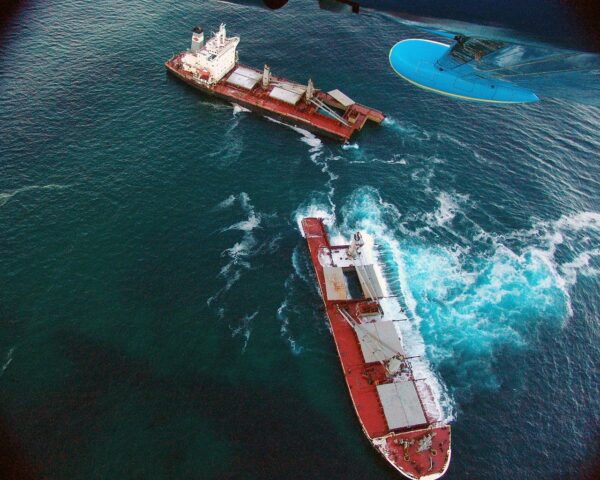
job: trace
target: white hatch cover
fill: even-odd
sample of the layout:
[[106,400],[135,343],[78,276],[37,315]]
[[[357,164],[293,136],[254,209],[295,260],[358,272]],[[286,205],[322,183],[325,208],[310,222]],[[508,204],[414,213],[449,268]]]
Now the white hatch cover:
[[377,362],[382,362],[390,359],[399,353],[403,355],[402,344],[392,321],[383,321],[378,322],[359,324],[355,326],[355,330],[360,343],[361,349],[366,363]]
[[324,278],[325,278],[326,294],[327,300],[347,300],[349,297],[347,287],[342,268],[338,267],[323,266]]
[[356,269],[361,285],[364,294],[366,298],[381,298],[385,296],[380,285],[375,271],[373,265],[356,265]]
[[426,424],[427,422],[425,415],[416,390],[414,382],[410,381],[404,381],[380,385],[377,386],[378,393],[384,412],[388,426],[390,430],[405,428]]
[[285,88],[282,83],[282,86],[275,86],[272,90],[269,95],[271,97],[282,101],[292,105],[296,105],[304,93],[305,90],[301,88],[286,85]]
[[229,77],[226,82],[235,85],[248,90],[252,90],[254,87],[262,77],[262,74],[260,73],[244,67],[238,67]]
[[347,107],[351,106],[352,105],[356,103],[350,98],[339,90],[335,89],[336,90],[329,91],[328,94],[330,95],[342,105],[342,106]]

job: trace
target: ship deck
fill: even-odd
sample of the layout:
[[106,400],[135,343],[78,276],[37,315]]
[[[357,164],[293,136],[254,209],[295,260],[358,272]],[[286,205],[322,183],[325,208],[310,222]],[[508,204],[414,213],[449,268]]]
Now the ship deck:
[[[311,131],[328,136],[343,142],[349,141],[352,136],[363,128],[368,120],[378,124],[386,118],[382,112],[357,103],[344,107],[334,98],[326,92],[317,90],[314,97],[318,102],[322,102],[329,107],[339,111],[343,122],[326,114],[315,104],[306,102],[303,98],[294,105],[284,102],[269,95],[277,83],[284,83],[294,85],[299,85],[284,78],[272,75],[270,84],[264,89],[260,81],[252,89],[248,90],[232,84],[227,81],[237,68],[233,68],[223,79],[210,87],[197,81],[192,74],[181,67],[181,57],[185,52],[175,56],[164,64],[167,69],[190,85],[201,90],[265,115],[272,116],[287,123],[306,128]],[[260,71],[248,66],[238,64],[236,67],[242,67],[262,75]]]
[[[377,450],[404,475],[410,478],[431,480],[442,475],[448,467],[450,456],[450,426],[440,425],[423,410],[427,417],[425,424],[402,430],[391,430],[388,425],[377,387],[387,382],[385,368],[379,363],[366,363],[355,330],[343,317],[337,306],[343,305],[350,312],[356,312],[363,304],[374,303],[370,300],[341,302],[328,300],[325,274],[319,258],[323,251],[340,248],[331,246],[321,218],[304,218],[302,225],[332,330],[334,339],[350,396],[356,413],[365,433]],[[418,442],[425,436],[433,433],[432,448],[418,452]]]

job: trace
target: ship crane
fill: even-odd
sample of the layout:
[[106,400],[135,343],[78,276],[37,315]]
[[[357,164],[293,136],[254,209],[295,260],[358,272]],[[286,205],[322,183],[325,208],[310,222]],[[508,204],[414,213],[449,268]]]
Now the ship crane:
[[410,365],[407,361],[412,358],[418,358],[418,356],[412,357],[406,357],[403,353],[399,352],[393,347],[389,345],[376,336],[362,328],[360,323],[356,322],[345,308],[341,308],[338,304],[337,309],[347,323],[355,330],[365,334],[364,338],[368,341],[372,351],[374,353],[380,352],[385,354],[386,351],[395,353],[387,360],[379,360],[379,362],[385,369],[389,377],[391,377],[400,372],[407,369],[412,377],[412,372]]
[[[363,337],[368,343],[373,353],[381,353],[385,356],[391,357],[386,360],[380,360],[390,377],[406,368],[412,377],[412,371],[405,355],[383,341],[375,335],[364,328],[361,328],[361,324],[355,321],[347,310],[337,305],[338,310],[342,316],[352,327],[355,331],[359,330],[366,335]],[[354,260],[356,266],[364,267],[365,266],[362,260],[362,252],[365,242],[360,232],[357,232],[353,234],[347,253],[348,257]],[[382,307],[376,294],[377,290],[373,285],[369,276],[362,273],[363,268],[356,268],[357,274],[369,297],[377,303],[378,309],[383,314]]]

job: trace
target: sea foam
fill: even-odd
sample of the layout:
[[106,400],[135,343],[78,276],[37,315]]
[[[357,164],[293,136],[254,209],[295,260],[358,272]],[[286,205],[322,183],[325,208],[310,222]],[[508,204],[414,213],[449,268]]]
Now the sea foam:
[[[430,235],[423,235],[413,218],[412,224],[389,202],[384,201],[375,188],[360,188],[351,194],[340,208],[340,235],[346,238],[354,231],[361,230],[373,238],[377,253],[385,268],[382,274],[411,319],[401,330],[408,349],[424,357],[423,363],[418,365],[419,374],[435,387],[436,397],[445,418],[454,417],[456,405],[471,398],[474,393],[482,389],[498,389],[503,381],[498,369],[497,358],[500,352],[515,352],[530,348],[540,327],[561,329],[572,314],[570,289],[580,275],[598,275],[594,260],[600,252],[584,235],[600,228],[600,216],[594,212],[582,212],[562,217],[555,221],[533,222],[532,228],[501,235],[484,231],[468,218],[467,210],[472,207],[467,196],[439,192],[437,210],[419,213],[420,225],[426,224]],[[441,231],[454,231],[453,223],[460,216],[462,230],[469,224],[473,234],[440,235]],[[560,262],[556,252],[560,245],[562,254]],[[434,241],[440,238],[447,239],[441,243]],[[571,253],[565,258],[565,250]]]
[[0,192],[0,207],[1,207],[10,201],[14,197],[25,192],[39,190],[58,190],[68,188],[70,187],[70,185],[49,184],[45,185],[32,185],[19,188],[12,191],[6,192]]

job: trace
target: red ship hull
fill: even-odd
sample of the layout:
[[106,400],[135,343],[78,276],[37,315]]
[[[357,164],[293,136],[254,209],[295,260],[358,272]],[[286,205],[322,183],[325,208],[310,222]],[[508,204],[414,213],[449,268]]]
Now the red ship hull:
[[[230,72],[221,80],[215,84],[211,85],[198,81],[191,73],[182,68],[180,58],[182,54],[178,54],[164,64],[170,72],[189,85],[211,96],[230,102],[235,103],[249,110],[275,119],[287,124],[300,127],[310,131],[345,143],[370,120],[378,124],[384,120],[385,116],[382,112],[356,103],[344,109],[342,117],[344,123],[320,112],[316,106],[301,100],[295,106],[276,99],[269,96],[269,88],[265,89],[259,84],[251,90],[240,88],[227,82]],[[324,92],[318,91],[315,96],[320,101],[326,104],[341,107],[330,95]],[[291,81],[278,77],[272,77],[274,81],[287,82]],[[250,67],[244,66],[245,69],[255,70]]]
[[[431,480],[438,478],[446,472],[450,461],[451,451],[450,426],[442,424],[431,418],[427,418],[425,424],[408,429],[391,430],[388,426],[377,387],[387,382],[385,368],[378,362],[366,362],[355,330],[344,317],[340,311],[340,304],[349,312],[359,312],[374,303],[370,300],[350,301],[328,300],[327,295],[326,280],[320,258],[324,251],[349,248],[346,246],[331,246],[321,218],[305,218],[302,222],[302,226],[325,306],[347,386],[355,411],[364,432],[376,450],[381,454],[401,473],[410,479]],[[419,450],[420,442],[424,436],[432,436],[431,447]]]

